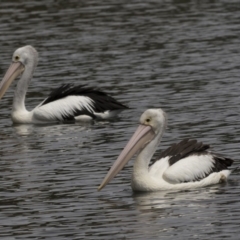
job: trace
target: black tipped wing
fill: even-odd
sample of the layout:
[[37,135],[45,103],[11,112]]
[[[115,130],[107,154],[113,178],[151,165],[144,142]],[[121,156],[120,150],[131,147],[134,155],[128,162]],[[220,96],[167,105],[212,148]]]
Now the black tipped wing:
[[233,164],[234,160],[231,159],[220,155],[221,154],[214,154],[213,157],[214,161],[214,165],[211,170],[213,172],[217,172],[227,169]]
[[[53,90],[50,94],[34,111],[34,116],[36,120],[43,121],[75,121],[75,117],[88,116],[93,119],[106,119],[117,114],[119,111],[129,108],[116,100],[110,96],[105,93],[100,91],[93,88],[87,87],[84,85],[74,86],[70,84],[67,84]],[[110,113],[114,113],[111,115]]]
[[90,87],[86,87],[86,85],[81,85],[75,86],[71,84],[65,84],[55,89],[48,95],[50,96],[46,98],[41,105],[44,105],[57,100],[64,98],[68,96],[83,96],[91,98],[94,102],[93,106],[93,110],[96,112],[103,112],[109,110],[111,111],[116,110],[121,110],[128,109],[128,107],[119,102],[104,92],[95,89]]
[[197,155],[205,154],[208,152],[206,150],[210,148],[210,145],[203,144],[202,142],[197,142],[197,140],[193,140],[185,139],[180,142],[176,144],[177,143],[172,144],[169,148],[162,152],[160,156],[160,159],[166,157],[166,156],[170,156],[169,163],[170,167],[172,165],[183,158],[184,158],[193,154],[199,154]]
[[[232,165],[233,161],[232,159],[224,157],[219,154],[216,154],[209,151],[210,145],[203,144],[202,142],[198,142],[194,140],[185,139],[180,142],[171,146],[160,154],[160,159],[163,158],[168,157],[169,168],[165,171],[164,176],[168,181],[175,183],[199,181],[205,178],[214,172],[219,172],[227,169]],[[187,158],[191,156],[194,156],[194,158]],[[152,165],[154,165],[155,161]]]

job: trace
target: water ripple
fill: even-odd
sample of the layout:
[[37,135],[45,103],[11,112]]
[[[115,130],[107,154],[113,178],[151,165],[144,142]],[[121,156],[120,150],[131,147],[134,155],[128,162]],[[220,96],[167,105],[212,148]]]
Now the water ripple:
[[239,239],[239,169],[232,174],[228,183],[207,188],[190,191],[133,194],[130,185],[132,162],[100,193],[95,190],[137,126],[139,116],[146,108],[161,107],[169,114],[169,126],[159,149],[164,149],[171,143],[186,137],[199,139],[213,146],[218,151],[236,160],[234,167],[239,165],[239,153],[240,129],[238,120],[240,111],[239,50],[240,18],[238,1],[206,1],[202,2],[176,1],[106,1],[98,2],[94,0],[86,1],[12,1],[1,1],[0,16],[1,40],[0,76],[4,74],[11,61],[12,51],[23,45],[30,44],[38,49],[40,57],[38,67],[29,88],[26,103],[28,109],[32,109],[44,99],[52,88],[64,83],[86,84],[99,87],[131,107],[131,111],[125,111],[116,121],[88,124],[33,126],[15,126],[9,121],[14,87],[10,89],[1,101],[0,138],[1,142],[0,157],[0,235],[2,239],[169,239],[177,238],[182,239]]

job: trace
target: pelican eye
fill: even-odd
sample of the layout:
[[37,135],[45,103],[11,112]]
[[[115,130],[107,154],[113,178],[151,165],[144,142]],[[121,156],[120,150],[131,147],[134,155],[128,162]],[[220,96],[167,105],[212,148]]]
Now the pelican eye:
[[20,57],[18,55],[16,56],[15,57],[15,61],[19,61]]
[[147,118],[146,121],[147,122],[149,123],[150,122],[150,118]]

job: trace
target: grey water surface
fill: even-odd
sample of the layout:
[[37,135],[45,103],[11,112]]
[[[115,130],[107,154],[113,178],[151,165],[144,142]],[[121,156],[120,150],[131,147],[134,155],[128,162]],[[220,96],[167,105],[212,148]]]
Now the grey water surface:
[[99,193],[97,188],[108,170],[136,128],[141,114],[146,108],[161,107],[168,113],[168,127],[158,152],[171,144],[184,138],[196,138],[209,144],[217,151],[235,160],[233,168],[239,167],[240,137],[240,6],[239,1],[195,1],[179,0],[165,1],[91,0],[87,1],[69,0],[28,1],[6,0],[0,2],[0,78],[2,78],[10,63],[13,50],[31,43],[39,52],[39,64],[29,87],[26,101],[27,109],[32,109],[42,101],[52,89],[64,83],[85,84],[102,89],[129,106],[131,110],[124,111],[117,119],[106,122],[47,125],[12,125],[10,115],[14,86],[10,88],[0,103],[0,240],[27,239],[206,239],[239,239],[240,231],[240,198],[239,169],[234,172],[227,183],[190,191],[162,192],[136,194],[131,191],[130,183],[133,160],[129,163],[119,175]]

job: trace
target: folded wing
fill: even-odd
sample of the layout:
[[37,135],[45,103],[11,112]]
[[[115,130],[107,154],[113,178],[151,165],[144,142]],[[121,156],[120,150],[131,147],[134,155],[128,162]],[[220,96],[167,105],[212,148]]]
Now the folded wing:
[[120,103],[110,96],[105,93],[100,91],[93,88],[87,87],[83,85],[75,86],[67,84],[53,90],[50,94],[49,97],[44,100],[41,104],[34,109],[33,117],[37,120],[44,121],[75,121],[76,117],[83,116],[87,116],[92,119],[101,118],[105,112],[110,112],[114,111],[118,112],[122,110],[127,109],[128,107]]
[[167,181],[171,183],[179,183],[188,182],[199,181],[205,178],[214,172],[219,172],[228,169],[228,167],[232,165],[233,161],[232,159],[224,157],[218,154],[213,153],[207,150],[211,147],[195,140],[186,139],[176,144],[174,144],[165,151],[161,153],[160,159],[169,156],[168,161],[169,167],[165,170],[163,174],[163,178]]

